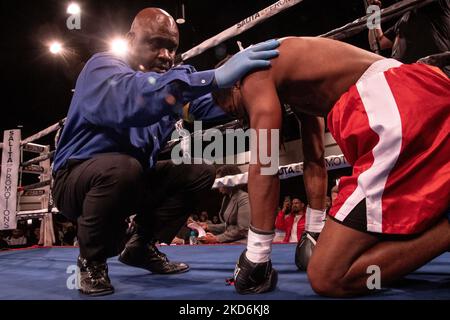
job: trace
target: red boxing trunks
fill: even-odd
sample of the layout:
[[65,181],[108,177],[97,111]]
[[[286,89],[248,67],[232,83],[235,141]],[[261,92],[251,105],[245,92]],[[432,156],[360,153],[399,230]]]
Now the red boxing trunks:
[[[406,65],[392,59],[383,59],[372,64],[359,80],[338,101],[328,115],[328,126],[347,160],[353,167],[353,175],[340,178],[338,196],[331,209],[329,215],[343,224],[359,230],[387,234],[412,234],[419,233],[429,228],[445,215],[450,202],[450,79],[438,69],[429,65],[417,64]],[[355,227],[354,221],[363,221],[361,227]]]

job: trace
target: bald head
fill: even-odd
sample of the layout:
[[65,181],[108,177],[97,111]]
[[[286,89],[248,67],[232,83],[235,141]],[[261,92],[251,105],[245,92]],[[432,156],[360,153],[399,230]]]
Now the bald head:
[[172,16],[165,11],[161,9],[157,8],[146,8],[139,12],[136,16],[134,20],[130,29],[130,32],[155,31],[167,31],[178,38],[178,29],[175,21]]
[[143,71],[152,71],[161,73],[166,71],[172,67],[179,42],[179,34],[177,26],[172,16],[162,9],[156,8],[146,8],[137,14],[127,35],[129,43],[129,61],[134,68]]

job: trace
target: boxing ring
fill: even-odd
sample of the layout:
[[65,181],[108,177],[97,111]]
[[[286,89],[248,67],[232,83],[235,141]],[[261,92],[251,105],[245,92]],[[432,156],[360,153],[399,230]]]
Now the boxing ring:
[[[245,248],[241,245],[168,246],[160,248],[170,259],[188,263],[192,269],[188,272],[176,275],[155,275],[141,269],[131,268],[121,263],[115,258],[108,260],[110,278],[116,289],[115,294],[98,298],[92,298],[79,294],[74,285],[74,262],[78,254],[78,248],[39,248],[0,252],[0,299],[23,300],[29,299],[46,300],[93,300],[97,299],[126,300],[290,300],[326,299],[317,295],[312,291],[305,272],[297,271],[294,261],[295,244],[274,244],[272,258],[273,264],[279,273],[279,281],[275,291],[260,295],[238,295],[232,286],[226,285],[226,279],[232,277],[233,269],[240,252]],[[390,287],[372,295],[358,298],[366,300],[371,299],[401,300],[410,299],[450,299],[450,252],[434,260]]]
[[[54,153],[52,146],[36,144],[36,140],[60,130],[64,123],[65,119],[24,140],[20,140],[20,130],[6,130],[4,136],[4,143],[0,144],[5,153],[14,154],[11,168],[2,161],[2,185],[8,186],[8,197],[2,200],[2,210],[9,209],[8,221],[9,229],[15,228],[17,220],[41,217],[41,242],[45,246],[0,252],[0,299],[19,300],[62,300],[97,299],[80,295],[76,289],[75,261],[79,251],[77,247],[54,247],[53,215],[59,213],[51,198],[51,160]],[[290,300],[325,299],[313,293],[305,273],[298,271],[294,263],[295,244],[274,244],[272,258],[273,264],[280,274],[276,291],[260,295],[243,296],[236,293],[233,287],[226,284],[226,279],[231,277],[239,253],[245,248],[241,245],[160,246],[171,260],[187,262],[192,269],[187,273],[175,275],[155,275],[141,269],[127,267],[115,258],[108,260],[110,277],[117,293],[100,299],[141,300],[151,299],[178,300]],[[357,299],[450,299],[450,253],[445,253],[393,285],[374,294]],[[228,39],[236,36],[278,13],[302,2],[302,0],[281,0],[247,18],[244,25],[240,22],[179,56],[179,61],[185,61]],[[381,21],[392,19],[411,9],[431,3],[435,0],[405,0],[381,10]],[[365,29],[369,14],[320,36],[341,39],[351,36]],[[302,175],[302,162],[285,165],[279,168],[280,180]],[[247,173],[235,176],[228,176],[215,181],[213,188],[247,183]],[[342,154],[327,156],[327,170],[349,167]],[[38,176],[38,182],[22,186],[22,174]],[[225,131],[238,125],[236,121],[215,128]],[[24,161],[24,152],[38,154],[35,158]],[[170,149],[182,139],[168,141],[166,149]],[[8,175],[13,178],[9,185],[3,177]]]

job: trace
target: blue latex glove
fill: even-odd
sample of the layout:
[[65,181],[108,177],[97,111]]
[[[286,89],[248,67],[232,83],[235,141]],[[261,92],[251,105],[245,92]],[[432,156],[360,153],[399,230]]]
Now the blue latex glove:
[[280,41],[272,39],[249,47],[244,50],[237,53],[223,65],[215,70],[215,77],[216,83],[219,88],[227,88],[231,87],[239,80],[248,73],[256,69],[266,68],[270,66],[270,59],[278,56],[279,50],[273,50],[280,45]]

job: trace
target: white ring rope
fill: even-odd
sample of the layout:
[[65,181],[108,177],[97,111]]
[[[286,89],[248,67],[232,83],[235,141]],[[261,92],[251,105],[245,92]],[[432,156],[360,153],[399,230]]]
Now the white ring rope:
[[[226,187],[231,187],[239,185],[243,185],[247,184],[248,180],[248,173],[242,173],[235,175],[231,175],[216,179],[214,183],[212,189],[225,186]],[[297,176],[303,175],[303,162],[295,163],[279,167],[278,174],[279,178],[282,180]],[[343,155],[333,155],[325,158],[325,164],[327,170],[333,170],[337,169],[350,167]]]
[[46,153],[38,157],[34,158],[22,163],[21,164],[22,167],[26,167],[33,164],[37,164],[45,160],[49,159],[53,157],[55,153],[55,151],[50,151],[52,152]]
[[303,1],[304,0],[280,0],[273,4],[243,20],[214,36],[204,41],[181,55],[183,61],[198,55],[209,49],[235,36],[240,34],[271,17]]
[[[29,143],[37,140],[55,131],[56,131],[63,126],[66,119],[67,118],[65,118],[45,129],[21,141],[22,146]],[[3,143],[0,143],[0,149],[4,148],[3,147]]]
[[[207,50],[229,39],[242,33],[247,30],[284,10],[293,6],[304,0],[281,0],[243,20],[218,34],[204,41],[181,55],[181,59],[184,61],[202,53]],[[415,8],[421,7],[436,1],[437,0],[404,0],[381,10],[381,22],[387,21]],[[367,28],[367,21],[371,16],[369,14],[358,19],[339,28],[333,30],[320,36],[321,37],[327,37],[335,39],[341,39],[349,37]]]

